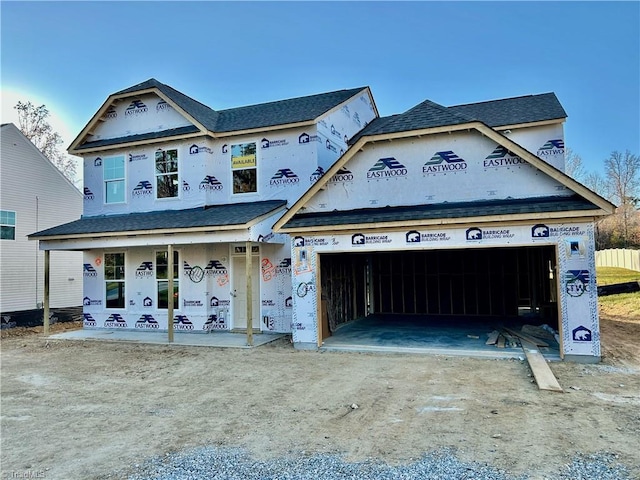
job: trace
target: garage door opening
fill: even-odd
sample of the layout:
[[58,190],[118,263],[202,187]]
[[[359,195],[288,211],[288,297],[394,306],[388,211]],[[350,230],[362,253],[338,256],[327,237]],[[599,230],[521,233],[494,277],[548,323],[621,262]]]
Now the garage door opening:
[[408,325],[439,326],[486,329],[499,324],[513,326],[528,324],[539,325],[546,324],[557,331],[558,325],[556,273],[556,255],[554,246],[490,248],[322,254],[320,258],[323,340],[334,334],[347,323],[365,318],[375,319],[376,324],[395,324],[400,331]]

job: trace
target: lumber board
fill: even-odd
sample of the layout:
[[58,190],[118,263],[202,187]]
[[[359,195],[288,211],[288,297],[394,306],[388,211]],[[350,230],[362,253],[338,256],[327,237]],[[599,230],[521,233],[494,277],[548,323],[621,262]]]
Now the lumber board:
[[543,340],[540,339],[508,328],[503,326],[503,330],[507,332],[533,344],[538,346],[547,347],[550,345]]
[[521,343],[524,352],[530,366],[539,389],[559,392],[563,392],[563,390],[549,366],[543,355],[540,352],[536,345],[523,340]]
[[496,346],[499,348],[505,348],[505,344],[506,340],[504,336],[501,334],[498,335]]
[[497,330],[494,330],[494,331],[490,333],[488,338],[486,342],[484,343],[487,345],[495,345],[497,341],[499,333]]

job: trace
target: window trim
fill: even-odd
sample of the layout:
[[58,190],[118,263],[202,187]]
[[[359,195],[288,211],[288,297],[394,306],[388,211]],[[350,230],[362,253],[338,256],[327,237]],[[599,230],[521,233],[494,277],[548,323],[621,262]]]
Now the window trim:
[[[258,142],[254,141],[255,142],[247,142],[232,144],[229,149],[230,155],[229,159],[231,194],[233,196],[238,196],[259,195],[260,186],[259,179]],[[234,155],[233,153],[234,147],[239,147],[243,145],[250,145],[253,144],[255,152],[254,166],[234,168],[233,163],[234,159]],[[241,192],[235,192],[234,172],[246,171],[244,170],[255,170],[255,191]]]
[[[103,262],[104,276],[103,274],[105,299],[104,303],[105,309],[112,310],[124,310],[127,308],[126,293],[126,285],[127,281],[126,276],[127,268],[126,264],[127,260],[125,251],[115,251],[111,252],[103,252]],[[107,278],[107,255],[122,255],[122,265],[123,271],[122,278]],[[108,283],[122,283],[122,306],[110,307],[108,303],[107,286]]]
[[[105,205],[110,205],[127,204],[127,168],[126,155],[122,154],[123,155],[115,155],[107,157],[102,157],[102,171],[103,197],[103,201]],[[105,169],[107,161],[116,158],[122,158],[123,178],[111,178],[107,180],[105,177]],[[121,201],[108,202],[107,199],[108,192],[107,185],[108,182],[114,182],[117,181],[122,181],[123,195],[123,200]]]
[[[168,250],[164,249],[160,249],[158,250],[154,250],[154,260],[155,258],[154,272],[156,287],[155,285],[156,307],[159,310],[168,310],[168,298],[167,301],[167,306],[161,306],[160,301],[160,292],[159,287],[160,283],[167,283],[167,295],[168,293],[168,274],[166,278],[159,278],[158,274],[159,270],[158,255],[160,253],[168,253]],[[174,310],[180,310],[180,279],[181,275],[180,266],[181,251],[178,249],[173,249],[174,256],[177,256],[174,267],[174,292],[178,294],[174,301]]]
[[14,241],[16,240],[17,220],[17,212],[10,210],[0,210],[2,214],[13,214],[13,224],[7,222],[7,223],[3,222],[0,215],[0,229],[5,228],[13,228],[13,238],[0,238],[2,240],[7,240]]
[[[181,156],[178,146],[174,148],[159,148],[154,152],[153,159],[154,190],[154,198],[159,201],[172,200],[176,200],[181,198],[181,177],[180,173],[181,169],[180,160]],[[176,172],[164,173],[158,174],[156,164],[157,159],[156,156],[159,152],[169,152],[174,150],[176,153],[176,162],[177,168]],[[175,196],[161,197],[159,196],[160,190],[158,183],[158,177],[163,176],[168,176],[176,174],[177,179],[176,194]]]

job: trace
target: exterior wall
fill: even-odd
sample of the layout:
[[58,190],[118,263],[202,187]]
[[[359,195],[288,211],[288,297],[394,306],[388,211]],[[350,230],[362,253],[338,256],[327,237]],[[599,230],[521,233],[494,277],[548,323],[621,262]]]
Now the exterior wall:
[[307,212],[345,210],[383,206],[400,206],[512,198],[524,198],[573,194],[565,186],[544,174],[519,157],[510,155],[505,149],[476,131],[467,133],[441,134],[419,139],[407,139],[369,144],[348,162],[339,174],[334,175],[324,190],[317,193],[305,206]]
[[592,223],[548,224],[532,224],[470,227],[464,228],[412,229],[390,232],[368,232],[338,235],[299,237],[292,238],[291,247],[293,286],[293,308],[292,332],[294,344],[302,348],[317,345],[319,328],[317,283],[319,279],[317,267],[318,254],[325,252],[370,252],[439,249],[547,245],[553,245],[557,252],[557,280],[563,351],[565,355],[600,357],[599,325],[595,273],[594,227]]
[[[4,313],[42,308],[44,296],[44,253],[38,250],[38,241],[29,241],[26,235],[66,222],[78,219],[82,213],[82,195],[36,147],[24,137],[14,124],[6,124],[1,129],[0,180],[0,209],[16,212],[16,225],[15,240],[0,240],[0,311]],[[57,308],[82,305],[82,254],[78,252],[52,252],[50,259],[50,307]]]
[[[84,215],[89,216],[192,208],[208,205],[247,202],[271,199],[281,199],[295,202],[316,179],[318,148],[316,128],[299,128],[283,131],[276,131],[267,136],[248,135],[216,140],[201,138],[131,149],[117,149],[104,154],[84,157]],[[258,193],[232,194],[231,144],[256,143]],[[178,153],[180,190],[177,198],[156,198],[155,153],[159,147],[165,150],[177,149]],[[102,159],[107,157],[125,155],[125,203],[105,204]]]
[[558,169],[563,172],[565,171],[565,162],[564,157],[565,151],[563,125],[561,124],[550,125],[513,129],[511,133],[507,133],[506,136]]
[[140,96],[133,97],[112,104],[96,127],[92,140],[101,140],[159,131],[192,125],[191,123],[158,96],[153,93]]
[[[167,309],[158,309],[155,251],[166,251],[166,246],[150,247],[143,246],[88,250],[84,251],[84,328],[106,328],[141,329],[159,331],[167,331]],[[179,245],[173,249],[179,253],[179,306],[174,311],[174,326],[176,331],[207,333],[213,330],[228,330],[233,328],[234,303],[231,294],[234,274],[231,259],[234,245],[227,243]],[[256,258],[261,267],[260,290],[262,308],[258,313],[263,331],[290,332],[291,306],[285,304],[291,288],[290,261],[288,244],[261,244],[261,256]],[[104,252],[125,252],[125,309],[106,308],[104,266]],[[188,274],[196,265],[204,270],[204,278],[198,282],[191,280]]]

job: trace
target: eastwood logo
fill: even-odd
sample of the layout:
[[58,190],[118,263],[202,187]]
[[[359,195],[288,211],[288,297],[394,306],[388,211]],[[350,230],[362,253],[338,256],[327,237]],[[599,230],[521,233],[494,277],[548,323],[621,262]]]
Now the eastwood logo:
[[111,328],[127,328],[127,324],[120,314],[115,313],[110,315],[107,319],[104,324],[104,327]]
[[342,182],[353,181],[354,176],[352,172],[343,167],[329,180],[329,183],[337,183]]
[[287,169],[281,169],[276,172],[270,179],[270,185],[277,185],[294,184],[299,182],[299,178],[291,169],[285,168]]
[[195,144],[193,144],[189,149],[189,154],[192,155],[204,152],[211,154],[213,154],[213,150],[211,148],[204,146],[199,146]]
[[139,115],[140,114],[147,113],[148,108],[141,100],[137,99],[132,101],[125,111],[125,116]]
[[432,174],[454,172],[467,169],[467,165],[466,161],[458,156],[452,151],[443,151],[441,152],[437,152],[423,167],[423,173]]
[[507,167],[516,165],[527,164],[525,160],[514,154],[505,147],[499,144],[493,151],[484,161],[484,167]]
[[83,302],[83,306],[101,305],[102,303],[103,302],[99,299],[91,299],[88,297],[84,297]]
[[592,331],[583,326],[579,326],[572,331],[572,337],[574,341],[579,342],[592,342]]
[[164,100],[160,100],[156,105],[156,112],[166,111],[171,110],[174,108]]
[[152,195],[153,191],[153,187],[151,182],[147,181],[140,181],[136,187],[132,190],[132,195],[135,196],[143,196]]
[[546,238],[550,237],[550,231],[549,227],[543,224],[537,224],[532,227],[531,232],[531,236],[534,238]]
[[376,235],[366,236],[363,234],[360,233],[352,235],[351,241],[352,245],[378,244],[392,243],[392,240],[386,235]]
[[367,173],[367,178],[370,179],[374,178],[403,177],[407,175],[407,168],[393,157],[379,159]]
[[344,105],[341,109],[341,110],[346,116],[350,118],[351,114],[350,115],[350,110],[348,106],[349,105]]
[[217,330],[226,329],[226,323],[224,318],[218,318],[218,316],[214,314],[211,314],[203,326],[203,330]]
[[129,154],[129,162],[132,162],[142,160],[147,160],[147,158],[148,158],[146,154],[138,154],[132,155],[134,154]]
[[152,315],[148,314],[143,314],[135,324],[135,328],[146,329],[158,329],[159,325]]
[[113,119],[117,118],[117,112],[114,106],[112,104],[107,110],[103,117],[105,119]]
[[87,187],[84,187],[84,199],[87,200],[92,200],[94,199],[94,195],[92,191]]
[[288,141],[285,139],[273,140],[271,141],[265,138],[264,137],[261,141],[261,148],[264,149],[275,147],[288,145]]
[[452,238],[448,236],[443,232],[425,233],[421,233],[417,231],[413,230],[406,233],[406,243],[436,242],[439,241],[447,241]]
[[153,262],[149,261],[145,261],[140,264],[140,266],[136,269],[135,276],[138,278],[148,278],[153,277],[154,273],[153,272]]
[[572,297],[579,297],[589,291],[590,274],[588,270],[568,270],[565,274],[565,290],[568,295]]
[[146,307],[152,307],[153,305],[153,300],[149,297],[145,297],[143,300],[143,306]]
[[89,263],[85,263],[84,265],[83,263],[83,276],[86,277],[97,277],[97,272],[93,266]]
[[290,275],[291,271],[291,258],[285,258],[277,265],[275,271],[277,276],[278,275],[282,274],[289,275]]
[[86,326],[91,326],[95,327],[96,326],[96,322],[92,315],[88,313],[83,313],[83,325]]
[[359,126],[361,126],[361,121],[358,112],[354,112],[353,117],[354,122]]
[[173,322],[175,331],[176,330],[193,330],[193,325],[191,321],[184,315],[176,315]]
[[226,275],[228,273],[226,268],[220,261],[216,260],[210,260],[208,264],[204,270],[205,275],[210,276]]
[[557,155],[564,154],[564,143],[563,139],[554,139],[546,142],[538,151],[538,157],[542,156]]
[[318,167],[311,175],[310,178],[311,183],[314,183],[325,173],[323,168],[319,166]]
[[223,189],[223,185],[220,181],[215,178],[217,177],[210,175],[206,175],[199,185],[199,189],[202,190],[218,191]]

